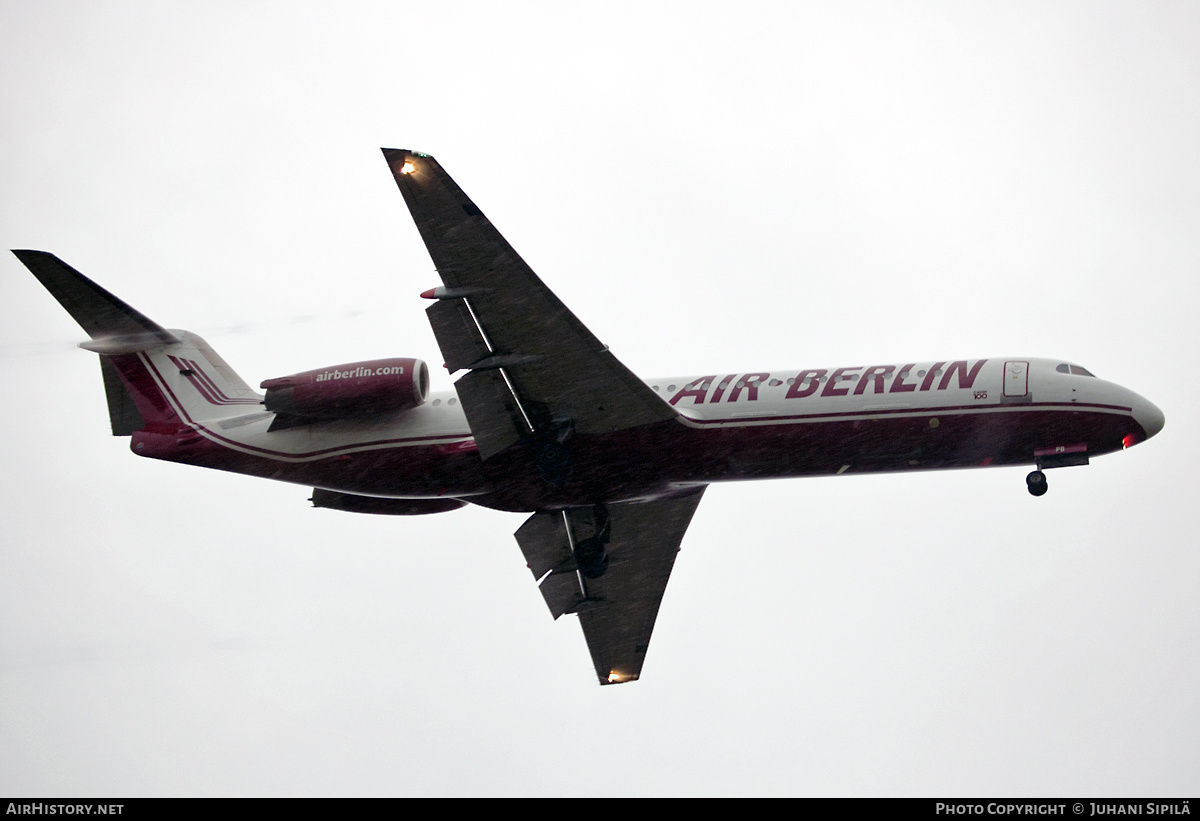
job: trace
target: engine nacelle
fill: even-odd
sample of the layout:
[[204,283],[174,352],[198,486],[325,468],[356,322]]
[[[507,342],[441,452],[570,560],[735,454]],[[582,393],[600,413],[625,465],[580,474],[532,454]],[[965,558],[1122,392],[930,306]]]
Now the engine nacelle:
[[265,405],[267,410],[294,416],[321,419],[338,419],[367,414],[412,409],[424,403],[428,395],[429,381],[428,369],[425,362],[411,358],[391,358],[345,364],[263,381],[260,387],[266,390]]

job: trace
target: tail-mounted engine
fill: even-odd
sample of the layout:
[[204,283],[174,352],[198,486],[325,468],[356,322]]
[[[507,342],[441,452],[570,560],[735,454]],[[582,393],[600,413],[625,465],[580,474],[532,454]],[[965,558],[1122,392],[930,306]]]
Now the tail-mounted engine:
[[263,381],[260,387],[266,390],[265,403],[267,410],[286,415],[314,419],[339,419],[363,415],[412,409],[424,403],[428,395],[429,383],[428,369],[425,362],[410,358],[391,358],[345,364]]

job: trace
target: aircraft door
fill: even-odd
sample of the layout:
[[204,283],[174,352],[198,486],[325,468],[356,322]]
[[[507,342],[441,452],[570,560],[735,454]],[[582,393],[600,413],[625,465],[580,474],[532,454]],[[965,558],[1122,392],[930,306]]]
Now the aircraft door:
[[1005,363],[1003,390],[1002,394],[1005,399],[1028,397],[1028,375],[1029,363],[1022,361],[1010,361]]

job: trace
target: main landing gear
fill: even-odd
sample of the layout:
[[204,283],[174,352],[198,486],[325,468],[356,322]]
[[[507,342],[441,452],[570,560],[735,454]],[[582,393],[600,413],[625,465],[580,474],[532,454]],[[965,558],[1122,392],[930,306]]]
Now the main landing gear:
[[606,547],[610,539],[610,524],[607,509],[603,504],[593,506],[592,517],[594,530],[592,536],[585,538],[576,538],[574,545],[574,554],[579,569],[586,579],[595,579],[604,575],[609,565]]
[[1046,493],[1048,489],[1047,479],[1044,473],[1040,470],[1035,470],[1026,477],[1027,488],[1030,494],[1036,497],[1040,497]]

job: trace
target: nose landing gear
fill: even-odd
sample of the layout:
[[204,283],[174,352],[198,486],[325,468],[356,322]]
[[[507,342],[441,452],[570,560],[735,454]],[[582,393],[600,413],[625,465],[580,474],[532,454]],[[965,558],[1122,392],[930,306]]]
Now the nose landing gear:
[[1040,470],[1035,470],[1026,477],[1027,488],[1030,494],[1036,497],[1040,497],[1046,493],[1048,489],[1047,479],[1044,473]]
[[1028,474],[1026,481],[1029,493],[1036,497],[1044,495],[1048,488],[1044,470],[1089,465],[1088,443],[1076,443],[1036,448],[1033,453],[1036,470]]

